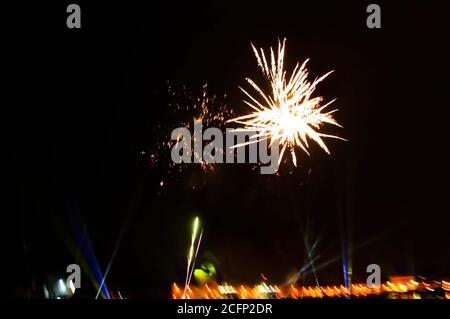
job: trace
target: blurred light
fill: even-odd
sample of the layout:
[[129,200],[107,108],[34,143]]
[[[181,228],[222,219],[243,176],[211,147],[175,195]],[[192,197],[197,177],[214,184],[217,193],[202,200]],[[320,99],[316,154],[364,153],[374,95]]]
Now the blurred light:
[[46,299],[49,299],[49,293],[48,289],[46,285],[45,284],[43,288],[44,292],[44,295]]
[[234,287],[225,283],[225,284],[218,287],[220,293],[223,294],[232,294],[236,293],[236,291]]
[[[370,288],[366,284],[358,283],[352,283],[348,289],[342,285],[338,286],[298,286],[292,285],[285,287],[280,287],[263,282],[252,287],[243,285],[236,286],[236,288],[226,283],[212,286],[206,284],[201,287],[187,287],[189,294],[185,298],[208,298],[206,299],[227,298],[231,296],[242,299],[252,299],[281,298],[322,298],[327,297],[332,298],[353,297],[357,298],[383,294],[386,293],[385,298],[404,299],[421,299],[422,297],[418,291],[419,286],[426,290],[433,292],[438,288],[443,288],[445,293],[444,298],[449,299],[450,295],[450,283],[447,281],[441,281],[439,285],[432,283],[418,282],[410,277],[398,277],[404,280],[392,280],[382,283],[379,288]],[[172,289],[172,296],[175,300],[181,297],[177,292],[178,288],[174,282]]]
[[76,287],[75,287],[73,282],[71,281],[73,280],[69,280],[69,287],[73,295],[75,293]]
[[61,279],[59,279],[58,283],[60,292],[64,294],[67,292],[67,289],[65,284],[63,280]]

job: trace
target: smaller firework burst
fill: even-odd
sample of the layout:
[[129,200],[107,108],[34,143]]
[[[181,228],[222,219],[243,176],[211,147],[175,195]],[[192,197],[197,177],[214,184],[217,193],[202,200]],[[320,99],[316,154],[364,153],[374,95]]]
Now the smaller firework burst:
[[159,181],[160,187],[164,187],[169,184],[169,180],[175,179],[184,172],[191,172],[198,171],[202,173],[200,177],[192,179],[187,179],[193,183],[192,188],[198,188],[205,184],[208,173],[214,172],[215,164],[206,162],[194,152],[195,160],[200,165],[176,164],[172,162],[170,155],[170,149],[180,140],[171,140],[171,131],[178,127],[187,127],[189,130],[196,121],[201,121],[203,126],[210,127],[216,127],[224,129],[224,122],[233,116],[233,110],[228,107],[227,99],[227,95],[219,96],[209,93],[207,84],[204,84],[199,92],[193,91],[185,86],[175,85],[167,82],[161,90],[158,90],[157,99],[157,104],[163,106],[160,111],[160,118],[164,119],[164,125],[157,123],[151,128],[151,140],[144,141],[146,146],[141,148],[138,153],[141,161],[147,166],[152,169],[158,167],[159,170],[165,172]]

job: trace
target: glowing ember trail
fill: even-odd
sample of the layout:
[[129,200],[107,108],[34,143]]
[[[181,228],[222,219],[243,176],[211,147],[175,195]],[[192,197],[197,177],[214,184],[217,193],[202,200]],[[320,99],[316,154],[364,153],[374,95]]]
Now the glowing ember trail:
[[311,139],[330,155],[329,151],[322,138],[327,137],[346,140],[337,136],[325,134],[318,132],[321,125],[327,123],[341,127],[332,116],[336,109],[323,113],[324,109],[336,100],[333,100],[324,105],[320,105],[324,97],[311,97],[317,84],[326,78],[332,71],[311,82],[307,81],[308,73],[306,67],[307,59],[299,68],[299,62],[295,67],[288,81],[284,68],[285,38],[281,44],[279,40],[277,57],[271,47],[270,66],[268,63],[263,49],[258,50],[252,45],[255,56],[264,76],[269,80],[271,87],[270,93],[266,93],[252,80],[246,77],[247,81],[260,96],[260,101],[245,90],[240,88],[251,101],[243,101],[253,109],[252,113],[229,120],[228,122],[234,122],[245,126],[235,131],[242,131],[257,132],[250,141],[235,146],[238,147],[257,142],[260,139],[269,139],[270,145],[277,141],[282,148],[279,158],[279,164],[286,149],[290,150],[295,167],[297,163],[294,147],[298,146],[309,155],[307,138]]
[[[183,294],[183,296],[186,296],[187,289],[189,288],[190,283],[192,276],[193,270],[198,252],[201,241],[203,230],[201,230],[200,236],[197,242],[197,248],[195,249],[195,244],[197,237],[199,226],[199,218],[195,217],[193,225],[192,237],[191,238],[191,243],[188,255],[187,262],[186,277],[185,286]],[[194,256],[194,252],[195,250],[195,255]]]

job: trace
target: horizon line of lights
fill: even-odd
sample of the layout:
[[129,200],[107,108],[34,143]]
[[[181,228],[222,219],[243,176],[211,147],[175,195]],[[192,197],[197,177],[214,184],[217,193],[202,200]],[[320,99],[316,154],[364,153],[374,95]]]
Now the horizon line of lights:
[[233,297],[241,299],[289,298],[297,299],[306,298],[344,298],[349,295],[353,297],[365,297],[373,295],[378,295],[386,293],[412,293],[412,298],[420,300],[420,296],[415,292],[420,291],[425,291],[434,292],[438,287],[444,290],[446,299],[450,299],[450,282],[446,281],[420,282],[412,279],[402,282],[395,282],[387,281],[378,287],[370,287],[366,284],[352,284],[348,290],[344,285],[312,286],[296,286],[292,285],[280,288],[276,285],[271,285],[264,282],[253,286],[240,285],[236,287],[227,283],[217,284],[213,286],[206,284],[201,287],[187,286],[186,293],[183,297],[184,288],[180,288],[173,282],[171,299],[227,299]]

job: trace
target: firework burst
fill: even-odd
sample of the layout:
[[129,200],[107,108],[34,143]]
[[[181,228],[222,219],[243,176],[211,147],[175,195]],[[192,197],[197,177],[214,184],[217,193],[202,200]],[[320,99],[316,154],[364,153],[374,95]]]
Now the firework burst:
[[[201,121],[205,127],[218,127],[224,129],[224,123],[234,116],[233,111],[228,105],[228,98],[226,94],[221,95],[211,94],[206,83],[200,88],[192,89],[184,85],[174,84],[167,81],[157,88],[154,105],[161,106],[158,110],[160,116],[150,129],[150,133],[146,136],[138,150],[138,162],[150,169],[158,169],[161,173],[159,183],[161,189],[165,188],[174,181],[185,179],[192,189],[203,187],[206,183],[207,179],[215,170],[216,163],[207,163],[194,152],[193,154],[198,162],[198,166],[187,164],[175,164],[170,157],[170,149],[180,140],[172,140],[170,134],[173,129],[179,127],[191,128],[195,121]],[[159,122],[160,118],[164,118],[164,125]]]
[[295,152],[295,146],[299,147],[309,155],[308,148],[308,139],[313,139],[326,153],[331,154],[322,138],[326,137],[345,140],[339,137],[318,132],[320,127],[326,123],[341,127],[332,116],[336,109],[326,112],[322,111],[336,100],[333,100],[321,106],[324,97],[312,97],[317,85],[328,76],[330,72],[311,82],[307,81],[308,72],[306,68],[307,60],[300,66],[298,62],[288,80],[284,66],[285,44],[285,38],[283,42],[279,41],[277,56],[275,56],[274,51],[270,48],[270,66],[262,49],[258,50],[252,45],[258,64],[263,74],[270,83],[271,89],[269,93],[265,93],[250,77],[246,79],[249,84],[259,94],[259,99],[255,97],[240,87],[249,99],[243,101],[253,110],[250,114],[238,117],[228,121],[243,125],[238,131],[246,131],[257,132],[250,141],[237,145],[236,147],[242,146],[257,142],[262,139],[268,139],[270,143],[279,143],[281,150],[279,158],[279,164],[287,148],[291,153],[293,162],[296,167],[297,162]]

